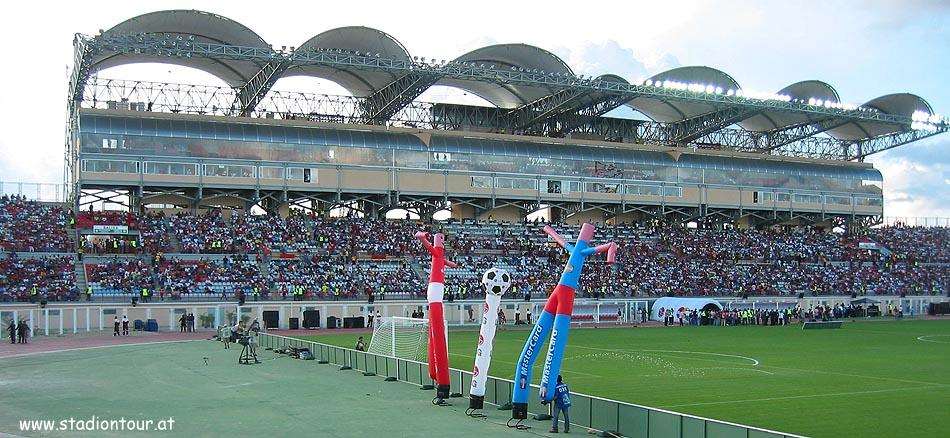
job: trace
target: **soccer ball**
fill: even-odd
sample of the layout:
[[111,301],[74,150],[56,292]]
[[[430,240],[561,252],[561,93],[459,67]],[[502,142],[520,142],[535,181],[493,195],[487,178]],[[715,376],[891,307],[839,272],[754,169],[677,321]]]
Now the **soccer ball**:
[[491,268],[483,274],[482,283],[488,293],[499,296],[504,294],[508,290],[511,285],[511,276],[507,271],[497,268]]

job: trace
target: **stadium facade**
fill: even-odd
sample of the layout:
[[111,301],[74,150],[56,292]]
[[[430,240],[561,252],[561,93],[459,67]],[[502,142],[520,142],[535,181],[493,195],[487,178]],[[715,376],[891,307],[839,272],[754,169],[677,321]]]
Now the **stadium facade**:
[[[950,126],[920,97],[906,93],[883,96],[861,105],[843,104],[834,88],[821,81],[801,81],[770,95],[747,93],[726,73],[707,67],[680,67],[633,84],[615,75],[580,77],[553,53],[525,44],[500,44],[477,49],[448,62],[414,57],[395,39],[379,30],[350,26],[323,32],[297,47],[275,49],[247,27],[221,16],[198,11],[160,11],[132,18],[94,36],[75,36],[75,66],[70,81],[67,177],[77,208],[101,199],[124,203],[134,209],[150,206],[260,208],[277,214],[295,205],[325,211],[345,205],[373,217],[399,207],[425,215],[450,208],[453,217],[516,221],[541,208],[551,208],[553,218],[571,222],[614,220],[727,223],[749,226],[782,223],[865,226],[880,222],[883,214],[881,173],[863,161],[868,155],[947,131]],[[221,79],[229,88],[101,79],[95,73],[108,67],[141,62],[163,62],[201,69]],[[333,81],[353,94],[345,97],[271,91],[278,78],[307,75]],[[496,107],[425,103],[416,98],[436,84],[455,87],[483,98]],[[624,105],[645,116],[642,120],[605,117],[608,112]]]

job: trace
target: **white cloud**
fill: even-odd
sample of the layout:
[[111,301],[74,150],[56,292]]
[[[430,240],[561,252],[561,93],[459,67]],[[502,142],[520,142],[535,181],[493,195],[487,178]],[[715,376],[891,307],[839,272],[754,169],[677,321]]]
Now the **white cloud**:
[[923,216],[950,217],[950,180],[945,177],[950,172],[950,168],[943,163],[926,163],[915,161],[905,157],[886,157],[876,161],[876,167],[883,173],[885,184],[885,215],[896,217],[919,217]]

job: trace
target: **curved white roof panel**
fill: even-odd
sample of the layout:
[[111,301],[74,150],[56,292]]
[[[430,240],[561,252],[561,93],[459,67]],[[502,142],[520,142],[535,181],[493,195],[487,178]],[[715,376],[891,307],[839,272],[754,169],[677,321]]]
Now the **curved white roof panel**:
[[[715,106],[698,103],[691,103],[663,100],[651,97],[637,97],[626,104],[654,120],[662,122],[675,122],[710,112],[715,110]],[[671,81],[690,84],[695,83],[709,85],[727,90],[740,90],[739,84],[730,76],[719,70],[704,66],[688,66],[677,68],[660,73],[648,79],[654,83],[661,83],[665,81]]]
[[[270,45],[257,34],[242,24],[217,14],[194,10],[167,10],[144,14],[129,19],[103,32],[104,35],[168,34],[186,37],[194,37],[196,41],[269,49]],[[172,63],[202,70],[215,76],[232,86],[240,86],[260,70],[261,65],[253,62],[221,59],[158,57],[147,55],[135,55],[104,53],[92,60],[90,72],[120,65],[148,62]]]
[[[929,103],[919,96],[908,93],[898,93],[883,96],[873,99],[864,104],[863,107],[876,109],[884,113],[907,117],[911,117],[915,111],[922,111],[932,115],[933,111]],[[860,140],[898,132],[905,128],[894,124],[859,122],[850,122],[844,125],[829,131],[829,135],[841,140]]]
[[[747,130],[760,132],[783,128],[816,120],[815,116],[789,112],[776,112],[762,112],[739,123],[741,127]],[[832,86],[822,81],[814,80],[807,80],[792,84],[782,89],[776,94],[789,96],[793,99],[807,101],[812,98],[824,101],[840,102],[838,93]]]
[[[511,69],[538,70],[548,73],[573,75],[572,71],[566,63],[554,54],[538,47],[525,44],[498,44],[477,49],[458,57],[454,61],[473,63],[480,65],[492,66],[496,69]],[[501,108],[513,108],[526,104],[553,93],[555,91],[544,87],[529,87],[517,85],[502,85],[445,78],[436,84],[455,87],[468,91],[484,99]]]
[[[321,33],[304,42],[297,50],[332,50],[336,49],[381,57],[407,61],[411,58],[405,47],[389,34],[376,29],[359,26],[351,26],[333,29]],[[355,96],[365,97],[395,80],[397,76],[387,72],[352,69],[338,69],[319,66],[303,66],[289,69],[283,76],[309,76],[323,78],[339,84]]]

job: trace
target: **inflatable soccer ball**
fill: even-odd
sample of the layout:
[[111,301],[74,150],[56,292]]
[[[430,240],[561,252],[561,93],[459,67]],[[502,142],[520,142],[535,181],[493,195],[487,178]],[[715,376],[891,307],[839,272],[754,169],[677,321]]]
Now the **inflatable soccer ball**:
[[507,271],[497,268],[491,268],[483,274],[482,283],[485,287],[487,292],[499,296],[505,293],[511,285],[511,276]]

